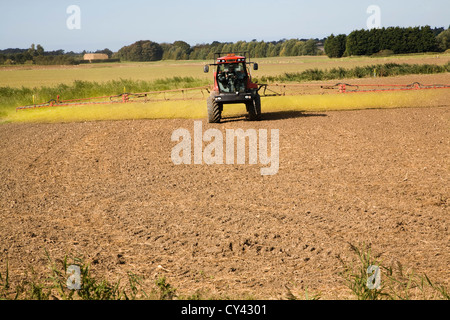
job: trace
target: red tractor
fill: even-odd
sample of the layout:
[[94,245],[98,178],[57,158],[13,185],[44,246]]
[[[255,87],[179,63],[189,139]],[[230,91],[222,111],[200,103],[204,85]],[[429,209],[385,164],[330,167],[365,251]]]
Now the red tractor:
[[236,104],[241,103],[245,104],[248,114],[248,118],[252,121],[257,121],[261,120],[261,99],[258,93],[261,87],[257,84],[252,82],[250,72],[247,66],[253,64],[253,69],[258,71],[258,63],[250,62],[247,58],[248,54],[246,52],[242,55],[238,55],[234,53],[215,53],[215,59],[216,63],[205,65],[204,70],[205,74],[209,72],[209,66],[215,66],[214,77],[214,87],[210,95],[207,100],[208,117],[209,123],[220,123],[222,117],[223,107],[226,104]]

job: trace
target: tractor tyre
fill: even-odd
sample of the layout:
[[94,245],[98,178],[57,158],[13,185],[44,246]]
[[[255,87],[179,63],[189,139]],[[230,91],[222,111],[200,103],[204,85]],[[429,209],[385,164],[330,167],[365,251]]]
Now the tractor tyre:
[[220,123],[222,115],[222,109],[220,104],[215,101],[214,97],[210,96],[207,100],[208,119],[209,123]]
[[255,98],[252,102],[248,103],[247,108],[249,115],[249,120],[252,121],[260,121],[262,117],[261,108],[261,99],[259,94],[256,94]]

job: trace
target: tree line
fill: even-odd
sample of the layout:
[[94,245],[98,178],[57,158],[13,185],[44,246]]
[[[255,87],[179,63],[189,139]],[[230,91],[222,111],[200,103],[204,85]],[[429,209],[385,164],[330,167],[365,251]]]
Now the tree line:
[[[80,53],[76,53],[72,51],[66,52],[63,50],[46,51],[40,44],[36,45],[33,43],[29,49],[9,48],[10,49],[0,50],[0,65],[28,64],[45,65],[74,65],[82,63],[84,54],[88,52],[84,51]],[[102,53],[107,54],[110,59],[114,53],[106,48],[102,50],[98,50],[94,53]]]
[[[197,44],[192,46],[183,41],[176,41],[172,43],[158,43],[147,40],[142,40],[123,47],[115,53],[108,49],[98,50],[94,53],[105,53],[110,58],[125,61],[191,60],[206,60],[213,59],[216,52],[248,52],[250,56],[255,58],[300,56],[307,55],[313,56],[326,54],[331,58],[338,58],[346,56],[402,54],[406,53],[443,52],[450,49],[450,29],[425,27],[404,28],[395,27],[367,30],[355,30],[348,35],[342,34],[336,36],[333,34],[324,39],[284,39],[268,42],[255,40],[250,41],[222,42],[216,41],[206,44]],[[83,63],[83,56],[86,51],[80,53],[70,52],[64,52],[64,50],[47,51],[40,45],[33,45],[28,49],[12,49],[0,50],[0,64],[76,64]]]
[[232,42],[221,42],[215,41],[210,44],[198,44],[192,47],[187,43],[183,41],[176,41],[173,43],[163,43],[159,44],[151,41],[139,41],[120,49],[114,56],[115,57],[125,61],[146,61],[169,60],[204,60],[214,58],[214,54],[218,52],[248,52],[251,56],[256,58],[286,56],[315,55],[322,55],[323,51],[319,49],[318,44],[322,43],[317,39],[302,40],[296,39],[283,39],[283,40],[271,42],[259,41],[254,40],[249,42],[244,41]]
[[449,29],[439,28],[432,29],[429,25],[424,27],[413,27],[405,28],[395,27],[365,30],[355,30],[348,35],[342,34],[336,36],[333,34],[326,39],[324,48],[327,55],[331,58],[338,58],[346,56],[350,56],[373,55],[386,53],[397,54],[432,52],[442,52],[450,49],[450,33]]
[[330,57],[356,56],[363,55],[385,54],[391,52],[395,54],[431,52],[442,52],[450,48],[450,31],[443,28],[431,28],[430,26],[405,28],[395,27],[367,30],[356,30],[348,35],[343,34],[336,36],[332,35],[324,39],[285,39],[269,42],[253,40],[252,41],[222,42],[215,41],[209,44],[199,44],[192,46],[183,41],[176,41],[172,43],[163,43],[159,44],[151,41],[140,41],[120,49],[113,57],[126,61],[188,60],[206,60],[213,59],[216,52],[248,52],[250,56],[256,58],[312,55],[311,56],[326,54]]
[[[173,43],[158,43],[147,40],[138,41],[130,45],[122,47],[118,52],[114,53],[108,49],[99,50],[94,53],[106,53],[109,58],[118,59],[122,61],[148,61],[171,60],[200,60],[213,59],[216,52],[248,52],[251,56],[256,58],[286,56],[317,55],[324,55],[323,50],[318,49],[324,40],[314,39],[281,39],[283,40],[269,42],[253,40],[249,42],[244,41],[232,42],[221,42],[215,41],[209,44],[199,44],[192,46],[183,41],[176,41]],[[82,62],[83,56],[86,52],[79,53],[69,52],[65,53],[64,50],[51,51],[47,52],[41,45],[33,45],[28,49],[12,49],[0,50],[0,64],[37,64],[41,65],[52,64],[78,64]]]

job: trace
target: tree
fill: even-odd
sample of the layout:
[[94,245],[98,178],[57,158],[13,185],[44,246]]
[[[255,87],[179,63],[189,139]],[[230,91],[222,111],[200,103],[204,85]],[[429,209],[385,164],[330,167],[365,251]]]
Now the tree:
[[44,55],[45,51],[43,47],[39,44],[38,43],[36,50],[38,56],[40,56]]
[[29,48],[27,52],[29,55],[30,56],[32,57],[36,55],[36,47],[34,43],[33,43],[30,48]]
[[246,50],[246,43],[243,41],[237,41],[233,46],[233,51],[236,52],[241,52]]
[[367,31],[363,30],[356,30],[352,32],[347,36],[346,49],[346,55],[350,56],[355,55],[364,55],[366,54],[367,42],[367,37],[365,33]]
[[433,52],[438,50],[437,45],[436,38],[433,31],[430,26],[429,27],[428,25],[420,29],[420,39],[418,48],[418,52]]
[[269,43],[268,45],[267,52],[267,57],[274,57],[279,56],[279,51],[280,47],[273,43]]
[[111,58],[113,56],[113,52],[110,49],[106,48],[102,50],[98,50],[94,53],[100,53],[108,55],[108,58]]
[[438,47],[441,51],[445,51],[449,49],[450,49],[450,28],[440,33],[436,38]]
[[328,57],[333,58],[340,58],[344,55],[346,48],[347,37],[344,33],[335,37],[333,34],[325,40],[324,48],[326,53]]
[[304,54],[304,47],[305,43],[302,41],[297,41],[293,48],[292,49],[292,54],[295,56],[300,56]]
[[310,39],[304,44],[303,48],[303,52],[302,50],[303,55],[310,55],[312,56],[317,55],[318,50],[317,47],[316,42],[314,39]]
[[284,41],[281,45],[280,56],[293,56],[295,55],[293,51],[296,44],[299,40],[297,39],[291,39]]
[[[408,53],[415,53],[428,52],[437,50],[436,43],[436,38],[433,29],[428,26],[423,27],[408,28],[392,27],[386,29],[358,30],[354,31],[348,35],[346,43],[346,49],[345,54],[350,55],[370,55],[385,50],[390,50],[397,54]],[[332,45],[334,40],[331,36],[327,47],[327,51],[332,52],[336,48]]]
[[189,55],[191,50],[191,46],[187,43],[183,41],[175,41],[173,44],[173,46],[180,48],[181,52],[184,54]]
[[161,46],[157,43],[148,40],[144,41],[141,40],[129,46],[126,46],[120,49],[117,55],[121,60],[132,61],[157,61],[162,59],[163,55],[163,50]]
[[262,41],[256,46],[255,50],[255,54],[254,57],[259,58],[266,57],[267,48],[267,44],[263,41]]

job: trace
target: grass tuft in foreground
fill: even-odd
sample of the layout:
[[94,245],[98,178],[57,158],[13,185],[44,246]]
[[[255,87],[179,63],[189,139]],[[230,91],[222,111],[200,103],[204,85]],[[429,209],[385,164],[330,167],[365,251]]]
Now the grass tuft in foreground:
[[[449,300],[450,296],[445,286],[432,282],[426,274],[422,275],[417,274],[413,271],[409,271],[405,272],[400,262],[396,262],[396,264],[391,266],[386,266],[373,255],[370,247],[363,244],[359,246],[355,246],[350,243],[350,247],[358,259],[356,263],[348,263],[341,260],[344,269],[341,274],[347,286],[358,300],[411,300],[415,299],[426,300]],[[378,286],[375,285],[375,271],[377,268],[380,273]]]
[[[148,297],[142,289],[141,278],[132,273],[128,272],[128,283],[125,285],[121,285],[120,281],[115,284],[103,279],[99,280],[91,274],[90,266],[84,263],[82,259],[78,258],[72,258],[70,264],[68,256],[57,263],[47,255],[50,273],[46,279],[39,279],[32,268],[31,275],[27,275],[27,278],[19,283],[14,287],[10,284],[9,277],[9,267],[7,263],[6,268],[6,276],[2,277],[0,272],[0,300],[105,300],[134,300],[138,298],[144,298]],[[66,272],[70,266],[76,266],[80,269],[79,280],[80,287],[76,290],[69,289],[68,284],[71,274]]]
[[[223,292],[219,297],[197,291],[190,295],[182,295],[177,293],[177,289],[169,283],[165,277],[158,277],[151,288],[147,292],[142,278],[130,272],[127,273],[127,280],[122,284],[120,280],[116,282],[96,278],[91,272],[91,267],[80,258],[70,258],[66,256],[63,260],[53,261],[47,252],[49,274],[44,278],[39,278],[36,272],[31,268],[31,274],[26,274],[26,278],[13,284],[10,277],[9,263],[6,259],[6,272],[0,272],[0,300],[143,300],[196,300],[211,299],[216,300],[231,299]],[[351,263],[340,258],[343,268],[340,274],[345,284],[354,297],[359,300],[449,300],[450,296],[446,287],[431,281],[426,274],[420,275],[411,270],[405,271],[402,265],[397,261],[394,266],[386,266],[372,252],[370,247],[363,245],[356,246],[349,244],[354,256],[350,257]],[[301,294],[295,294],[286,286],[288,292],[285,299],[292,300],[318,300],[322,298],[321,294],[311,292],[307,289]],[[78,283],[72,277],[73,273],[68,272],[73,265],[79,268],[78,289],[69,289],[68,285]],[[380,275],[378,285],[373,276],[374,266],[378,268]],[[254,300],[253,296],[247,297]]]

